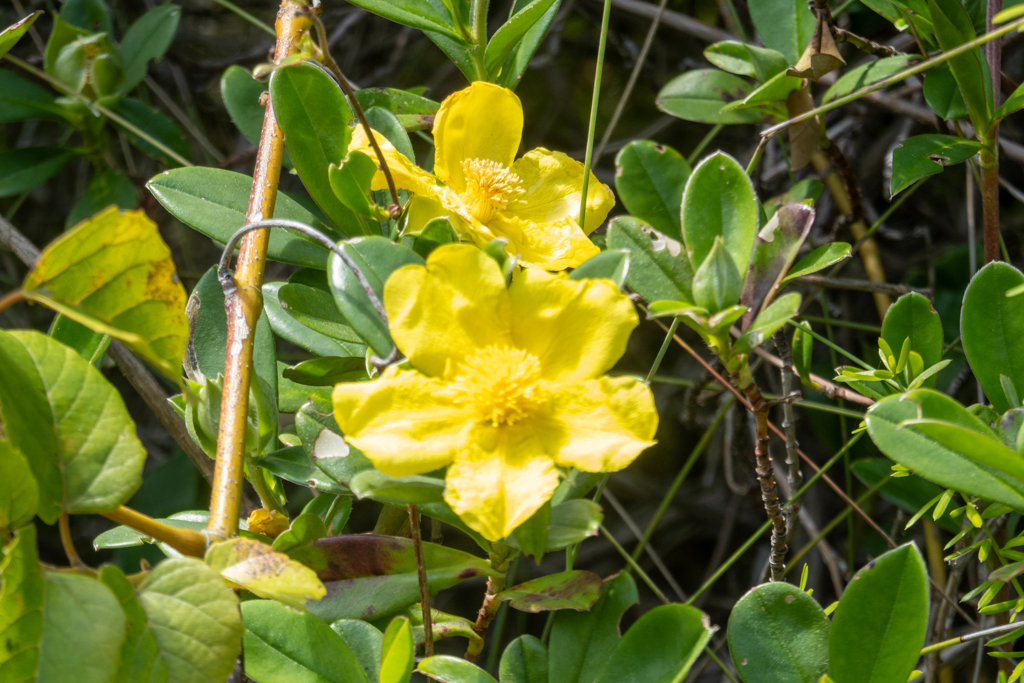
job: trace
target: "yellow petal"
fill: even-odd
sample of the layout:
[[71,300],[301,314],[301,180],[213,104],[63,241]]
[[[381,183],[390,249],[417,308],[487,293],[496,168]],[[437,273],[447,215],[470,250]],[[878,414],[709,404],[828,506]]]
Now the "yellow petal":
[[500,213],[488,224],[496,237],[504,237],[510,241],[507,250],[510,254],[518,254],[523,265],[535,265],[551,272],[576,267],[601,251],[580,229],[575,221],[567,218],[557,223],[538,224],[507,213]]
[[558,476],[551,459],[542,453],[540,443],[529,428],[499,427],[480,427],[473,447],[463,453],[449,469],[446,478],[445,500],[466,524],[489,540],[495,541],[505,537],[526,520],[550,498],[558,483]]
[[385,285],[384,302],[393,338],[415,368],[432,377],[441,377],[449,361],[457,363],[483,346],[511,346],[509,297],[503,276],[497,263],[480,249],[470,245],[443,245],[430,253],[425,266],[410,265],[393,272]]
[[476,82],[467,88],[451,95],[443,101],[435,117],[433,131],[435,146],[434,172],[440,180],[460,194],[466,190],[466,180],[462,165],[464,161],[475,159],[495,161],[506,167],[511,166],[519,147],[523,126],[522,106],[518,97],[510,90],[490,83]]
[[[374,131],[374,136],[384,156],[397,188],[407,190],[417,195],[432,197],[440,195],[443,190],[438,184],[435,177],[417,166],[398,150],[378,132]],[[369,140],[361,125],[355,127],[349,147],[349,151],[359,151],[364,153],[376,161],[377,156],[369,142]],[[383,170],[378,170],[372,181],[371,189],[376,190],[389,189]]]
[[347,440],[363,452],[379,470],[393,476],[405,476],[430,472],[447,465],[464,446],[473,415],[464,408],[455,405],[446,395],[441,381],[425,377],[419,373],[391,366],[378,380],[338,384],[333,391],[334,412],[336,420]]
[[[513,169],[520,179],[524,193],[514,205],[510,205],[508,210],[524,220],[539,224],[559,223],[567,219],[578,222],[582,195],[583,164],[560,152],[552,152],[542,148],[531,151],[513,164]],[[588,235],[602,224],[615,203],[612,191],[591,173],[587,193],[587,208],[583,232]]]
[[254,533],[262,534],[274,539],[289,528],[290,520],[284,515],[276,510],[269,510],[265,508],[258,508],[251,513],[247,522],[248,530]]
[[571,281],[566,274],[552,275],[537,267],[531,267],[518,272],[509,288],[513,326],[512,334],[515,345],[535,355],[541,361],[543,378],[553,381],[581,381],[595,378],[607,372],[624,353],[628,339],[638,320],[632,302],[609,280],[588,279]]
[[651,390],[639,380],[627,377],[602,377],[598,379],[550,387],[550,401],[543,415],[536,420],[535,429],[547,452],[554,458],[557,464],[590,472],[613,472],[625,468],[645,449],[652,445],[658,422],[658,417]]
[[[459,234],[464,237],[470,237],[470,230],[466,221],[455,211],[448,206],[436,196],[415,195],[409,201],[406,207],[407,220],[402,234],[419,235],[430,221],[439,218],[448,218]],[[449,199],[459,200],[453,193],[449,196],[439,195]]]

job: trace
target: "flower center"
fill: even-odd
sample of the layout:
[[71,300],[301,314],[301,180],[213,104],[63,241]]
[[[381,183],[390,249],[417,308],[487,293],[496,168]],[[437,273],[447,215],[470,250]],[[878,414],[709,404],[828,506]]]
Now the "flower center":
[[452,382],[456,392],[456,401],[474,408],[480,422],[492,426],[513,425],[538,408],[542,398],[542,392],[538,384],[540,377],[540,363],[535,356],[517,348],[490,346],[477,351],[456,368]]
[[466,177],[466,189],[461,197],[474,217],[482,223],[488,222],[498,211],[503,210],[520,195],[523,194],[520,177],[510,169],[498,162],[485,159],[467,159],[462,162],[462,167]]

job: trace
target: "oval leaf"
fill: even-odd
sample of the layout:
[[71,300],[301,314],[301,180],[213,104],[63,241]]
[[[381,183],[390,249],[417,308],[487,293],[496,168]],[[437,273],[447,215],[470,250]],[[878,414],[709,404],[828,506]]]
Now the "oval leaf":
[[696,608],[686,605],[671,604],[659,606],[646,613],[632,626],[609,654],[608,659],[597,678],[596,683],[680,683],[715,631],[706,615]]
[[629,212],[675,240],[681,240],[680,214],[683,192],[691,170],[685,159],[673,148],[655,143],[649,140],[639,140],[630,143],[620,151],[616,159],[616,188],[623,203]]
[[716,237],[721,237],[728,252],[741,276],[746,273],[758,228],[758,210],[753,187],[742,166],[726,153],[718,152],[707,157],[697,166],[687,183],[682,202],[682,231],[691,262],[700,266],[710,252]]
[[498,599],[510,601],[510,606],[524,612],[537,612],[570,609],[585,611],[590,609],[601,594],[603,585],[599,576],[587,571],[576,570],[543,576],[505,590],[497,594]]
[[1002,413],[1012,407],[1006,397],[1000,382],[1000,375],[1007,375],[1020,392],[1024,386],[1024,296],[1006,297],[1006,291],[1024,284],[1024,274],[1009,264],[994,261],[977,272],[965,291],[961,317],[961,331],[964,351],[974,373],[996,411]]

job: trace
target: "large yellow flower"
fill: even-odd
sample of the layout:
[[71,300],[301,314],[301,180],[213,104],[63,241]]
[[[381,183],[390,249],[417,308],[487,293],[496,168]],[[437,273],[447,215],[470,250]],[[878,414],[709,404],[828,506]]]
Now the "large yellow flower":
[[[435,145],[434,175],[419,168],[379,135],[375,134],[398,186],[414,194],[408,206],[407,234],[418,234],[431,219],[447,216],[462,235],[482,246],[499,236],[509,241],[508,253],[518,254],[523,262],[554,271],[577,266],[600,250],[586,237],[602,224],[615,202],[611,190],[590,173],[585,224],[581,230],[578,221],[582,195],[583,165],[562,153],[538,148],[515,161],[524,125],[521,101],[512,91],[490,83],[477,82],[443,100],[432,127]],[[374,156],[368,139],[361,126],[356,128],[350,148]],[[377,172],[372,185],[374,190],[387,188],[383,172]]]
[[336,385],[333,396],[336,419],[348,441],[365,453],[378,469],[393,476],[423,474],[449,465],[444,498],[464,522],[490,540],[503,539],[547,501],[560,481],[556,466],[603,473],[623,469],[652,444],[658,420],[650,388],[632,378],[603,376],[621,356],[638,319],[630,302],[609,280],[573,280],[531,266],[517,273],[508,288],[496,262],[472,245],[445,245],[431,253],[425,266],[409,265],[394,272],[385,284],[384,301],[394,339],[414,369],[390,367],[376,380]]

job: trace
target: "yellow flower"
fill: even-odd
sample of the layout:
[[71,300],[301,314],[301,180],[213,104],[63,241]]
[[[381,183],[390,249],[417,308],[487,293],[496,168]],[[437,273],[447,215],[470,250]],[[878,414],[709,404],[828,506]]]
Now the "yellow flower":
[[[493,84],[477,82],[445,99],[435,118],[433,129],[435,148],[434,175],[420,169],[379,134],[375,136],[387,160],[397,186],[415,194],[409,203],[406,233],[417,235],[432,218],[448,217],[459,233],[481,246],[498,237],[507,238],[509,254],[519,254],[522,262],[554,271],[577,266],[600,250],[586,237],[602,224],[615,202],[611,190],[590,173],[585,226],[577,225],[582,195],[583,165],[562,153],[538,148],[515,160],[523,129],[523,115],[520,100],[512,91]],[[350,148],[374,156],[362,127],[356,127]],[[376,173],[372,188],[387,189],[383,172]]]
[[652,444],[658,419],[650,389],[634,378],[603,376],[623,354],[628,338],[638,321],[629,299],[608,280],[574,280],[532,266],[517,273],[507,288],[497,263],[471,245],[445,245],[431,253],[425,266],[409,265],[394,272],[385,284],[384,301],[394,339],[413,369],[390,366],[378,380],[336,385],[333,396],[336,420],[349,442],[366,454],[378,469],[395,477],[425,473],[449,466],[444,498],[466,524],[492,541],[505,537],[547,501],[560,481],[556,467],[602,472],[621,470]]

